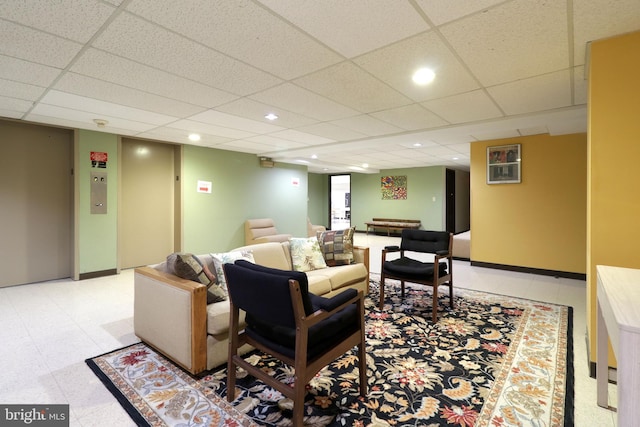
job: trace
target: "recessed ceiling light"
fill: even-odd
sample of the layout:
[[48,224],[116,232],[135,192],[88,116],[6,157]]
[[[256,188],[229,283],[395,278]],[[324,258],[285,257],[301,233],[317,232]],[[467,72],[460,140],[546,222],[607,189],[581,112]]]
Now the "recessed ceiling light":
[[460,158],[456,157],[451,158],[454,160],[458,160]]
[[362,166],[364,168],[368,168],[369,166],[369,164],[367,163],[363,163]]
[[193,134],[189,134],[188,139],[191,141],[196,142],[200,140],[201,138],[199,134],[191,133]]
[[265,115],[265,118],[271,121],[278,119],[279,116],[273,113],[268,113],[270,114]]
[[315,154],[314,154],[312,155],[311,156],[312,159],[316,159],[319,157]]
[[423,145],[420,143],[414,143],[413,146],[416,147],[420,147]]
[[419,85],[426,85],[430,83],[435,79],[435,72],[428,68],[421,68],[414,73],[412,78],[415,83]]

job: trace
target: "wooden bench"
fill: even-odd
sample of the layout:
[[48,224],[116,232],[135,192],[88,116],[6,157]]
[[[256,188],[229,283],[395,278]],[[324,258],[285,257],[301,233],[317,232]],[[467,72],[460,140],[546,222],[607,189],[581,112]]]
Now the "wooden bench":
[[373,220],[365,223],[367,227],[366,233],[368,234],[370,228],[375,230],[376,228],[387,229],[387,235],[390,236],[390,231],[400,231],[404,229],[416,229],[420,228],[421,224],[421,220],[392,219],[383,218],[373,218]]

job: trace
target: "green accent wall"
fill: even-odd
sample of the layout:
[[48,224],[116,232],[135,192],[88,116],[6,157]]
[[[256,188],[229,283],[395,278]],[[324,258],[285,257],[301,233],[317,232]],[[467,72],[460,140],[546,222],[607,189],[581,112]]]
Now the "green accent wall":
[[328,186],[329,178],[327,174],[320,174],[308,173],[308,201],[307,212],[312,224],[319,225],[323,225],[328,228],[329,226],[329,184]]
[[[118,181],[118,136],[111,134],[85,130],[78,130],[76,134],[76,143],[74,167],[75,180],[78,191],[76,195],[76,257],[75,279],[80,274],[117,269],[117,227],[118,201],[117,197]],[[107,171],[107,214],[91,214],[90,197],[90,175],[92,170]],[[91,151],[98,152],[106,152],[108,156],[107,167],[103,169],[92,169],[90,155]]]
[[[250,154],[185,145],[183,151],[182,193],[183,197],[183,251],[197,253],[220,252],[244,245],[244,223],[246,219],[265,218],[273,218],[280,233],[287,233],[300,237],[305,237],[307,233],[306,223],[307,211],[308,183],[306,166],[279,164],[272,168],[260,168],[258,159],[254,154]],[[211,194],[197,192],[197,181],[212,182],[212,190]]]
[[[443,198],[445,194],[445,168],[441,166],[433,167],[382,170],[377,174],[351,174],[351,223],[358,231],[366,231],[365,221],[370,221],[373,217],[403,219],[417,219],[421,221],[423,230],[445,230],[445,207]],[[407,200],[382,200],[381,185],[381,177],[386,176],[407,176]]]

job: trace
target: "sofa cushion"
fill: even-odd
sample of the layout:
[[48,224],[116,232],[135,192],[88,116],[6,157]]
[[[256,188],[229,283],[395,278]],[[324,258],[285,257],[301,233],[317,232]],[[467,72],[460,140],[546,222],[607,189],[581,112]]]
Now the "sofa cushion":
[[342,230],[334,230],[322,231],[317,233],[317,238],[327,266],[333,266],[350,264],[354,263],[353,246],[353,235],[355,227]]
[[323,270],[316,270],[312,271],[306,272],[308,280],[309,292],[318,295],[323,295],[329,293],[332,289],[330,277],[326,275],[320,274]]
[[225,300],[227,299],[226,292],[218,285],[215,274],[211,272],[207,265],[200,260],[197,256],[187,253],[175,253],[167,256],[167,268],[174,272],[175,275],[181,278],[201,283],[207,286],[207,304]]
[[291,258],[289,250],[289,243],[288,242],[270,242],[255,244],[233,249],[233,251],[251,251],[256,264],[283,270],[293,270],[291,263]]
[[[227,300],[207,305],[207,334],[213,335],[226,334],[229,330],[229,324],[230,306]],[[245,312],[241,310],[239,314],[240,328],[244,327],[245,323]]]
[[226,280],[223,268],[223,265],[227,263],[234,263],[236,260],[243,259],[253,263],[255,262],[252,251],[248,250],[239,250],[223,253],[210,254],[212,258],[216,275],[218,279],[218,283],[225,293],[226,296],[228,294]]
[[316,236],[306,238],[292,238],[289,240],[293,270],[297,271],[306,272],[324,268],[327,267]]
[[[309,287],[310,291],[319,295],[323,295],[331,291],[337,290],[341,288],[346,287],[362,280],[366,280],[367,276],[367,270],[363,263],[359,263],[355,264],[345,265],[340,266],[330,267],[323,269],[307,272],[309,283]],[[316,282],[321,283],[323,279],[330,282],[330,290],[326,290],[323,292],[316,292],[314,286]]]

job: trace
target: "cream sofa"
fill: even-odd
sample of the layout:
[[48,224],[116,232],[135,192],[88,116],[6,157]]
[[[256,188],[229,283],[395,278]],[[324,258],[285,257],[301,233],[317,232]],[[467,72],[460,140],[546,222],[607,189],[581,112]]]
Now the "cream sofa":
[[[134,332],[143,341],[163,354],[188,371],[194,374],[220,366],[227,361],[228,351],[229,304],[227,300],[207,305],[206,300],[206,288],[203,284],[180,278],[168,272],[166,262],[156,265],[136,268],[134,275]],[[309,291],[315,294],[330,297],[350,287],[368,293],[369,277],[369,247],[354,246],[354,264],[329,267],[308,272]],[[289,242],[269,242],[236,248],[232,251],[248,250],[252,252],[256,264],[286,270],[292,270]],[[197,257],[213,271],[213,258],[209,253]],[[244,348],[245,353],[251,348]]]
[[254,219],[246,220],[244,225],[245,235],[245,245],[250,245],[259,243],[274,242],[286,242],[293,236],[290,234],[279,233],[275,226],[275,222],[270,218],[264,218],[262,219]]

